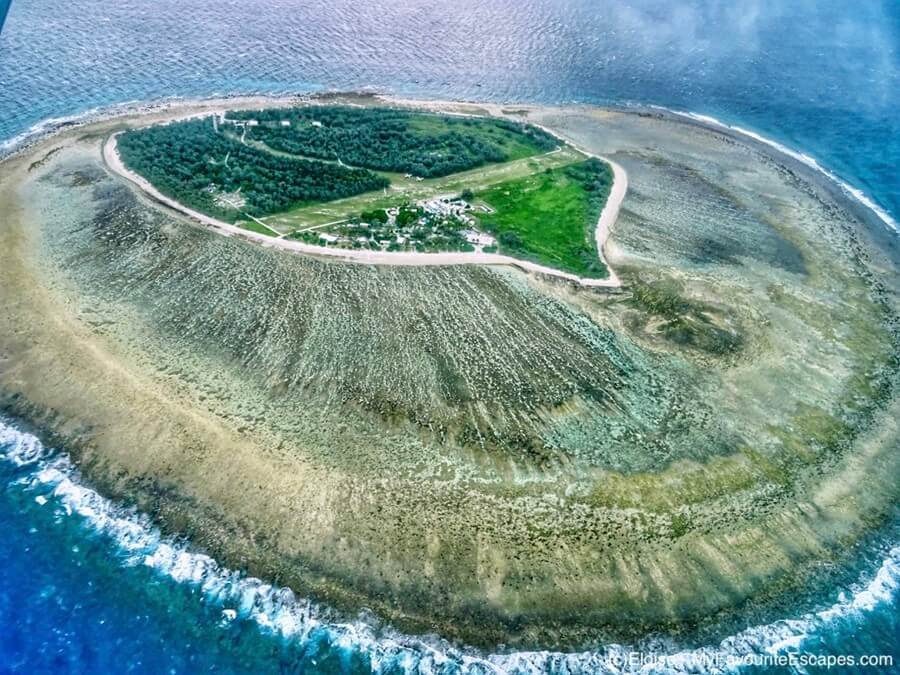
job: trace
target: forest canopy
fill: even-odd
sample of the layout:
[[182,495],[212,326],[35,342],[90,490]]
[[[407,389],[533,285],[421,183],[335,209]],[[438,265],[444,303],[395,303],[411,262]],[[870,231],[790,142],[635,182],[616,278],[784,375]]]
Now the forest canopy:
[[238,139],[215,129],[211,119],[185,121],[125,132],[118,138],[118,148],[125,165],[147,178],[159,190],[183,204],[212,215],[233,221],[243,212],[257,217],[279,212],[307,203],[328,201],[388,187],[389,180],[367,169],[353,169],[333,163],[278,155],[243,143]]
[[425,178],[440,177],[492,163],[504,162],[552,150],[559,144],[553,136],[536,127],[503,119],[443,115],[386,108],[362,108],[335,106],[310,106],[301,108],[230,112],[226,118],[236,121],[254,120],[259,124],[248,128],[247,138],[261,141],[273,149],[289,154],[341,162],[347,165],[391,172],[406,173]]

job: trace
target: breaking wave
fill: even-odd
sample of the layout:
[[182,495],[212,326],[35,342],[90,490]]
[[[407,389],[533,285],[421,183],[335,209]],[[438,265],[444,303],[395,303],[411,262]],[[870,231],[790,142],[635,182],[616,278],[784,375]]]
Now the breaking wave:
[[[70,115],[43,119],[15,136],[0,140],[0,160],[20,152],[37,142],[68,128],[77,127],[125,115],[162,111],[187,101],[183,97],[172,96],[151,101],[128,101],[109,106],[95,107]],[[215,93],[208,96],[189,99],[195,102],[241,98],[241,96]]]
[[147,567],[163,577],[198,590],[206,604],[220,611],[223,625],[235,621],[254,621],[261,631],[292,641],[325,640],[337,648],[363,657],[375,672],[484,674],[579,673],[684,673],[714,670],[725,673],[774,655],[799,652],[812,633],[840,624],[855,625],[877,608],[894,601],[900,593],[900,545],[891,549],[873,578],[839,595],[830,607],[795,618],[749,628],[708,647],[683,650],[660,642],[634,645],[610,645],[591,651],[572,653],[541,651],[489,654],[458,648],[437,637],[414,637],[377,626],[378,621],[363,614],[353,621],[336,621],[329,609],[295,595],[290,589],[276,586],[225,567],[181,541],[162,535],[147,516],[108,500],[86,485],[71,460],[64,454],[47,449],[38,438],[0,421],[0,459],[15,467],[11,488],[29,491],[40,506],[55,509],[60,516],[75,518],[86,528],[109,538],[122,565]]
[[824,167],[814,158],[804,153],[792,149],[780,143],[751,130],[739,126],[727,124],[711,116],[690,112],[680,111],[658,106],[651,107],[710,126],[731,131],[748,137],[800,162],[816,171],[836,183],[846,195],[864,205],[873,212],[890,228],[900,234],[900,226],[894,218],[884,209],[861,190],[852,186],[830,170]]

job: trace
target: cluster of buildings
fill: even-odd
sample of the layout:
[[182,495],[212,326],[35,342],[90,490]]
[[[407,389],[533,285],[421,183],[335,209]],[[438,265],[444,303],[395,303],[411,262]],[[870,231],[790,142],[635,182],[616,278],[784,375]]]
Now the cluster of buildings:
[[468,211],[473,210],[471,204],[459,198],[443,197],[434,197],[434,198],[417,203],[427,213],[440,216],[449,217],[455,217],[466,222],[472,222],[472,218],[468,215]]
[[477,222],[470,212],[479,209],[461,198],[437,197],[417,202],[414,207],[420,213],[414,221],[402,223],[398,221],[401,211],[408,210],[411,206],[385,208],[386,222],[355,222],[341,226],[342,234],[318,233],[318,241],[324,245],[334,245],[351,244],[355,246],[377,245],[382,248],[418,246],[424,244],[440,245],[444,242],[452,247],[451,242],[463,240],[469,244],[477,251],[497,245],[494,237],[478,230],[476,226]]
[[496,239],[492,236],[475,229],[476,220],[469,213],[473,211],[478,210],[488,213],[492,211],[486,206],[474,206],[462,198],[444,197],[436,197],[419,203],[425,212],[442,217],[450,217],[458,219],[470,227],[460,231],[460,235],[479,250],[486,246],[496,246]]

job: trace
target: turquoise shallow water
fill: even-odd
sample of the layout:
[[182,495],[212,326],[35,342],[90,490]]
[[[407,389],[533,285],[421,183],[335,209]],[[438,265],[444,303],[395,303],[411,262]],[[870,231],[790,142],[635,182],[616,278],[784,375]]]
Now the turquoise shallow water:
[[[134,0],[15,0],[0,38],[0,143],[7,149],[49,120],[79,116],[117,103],[235,93],[282,93],[365,88],[405,95],[513,101],[653,104],[715,117],[806,154],[882,209],[887,221],[900,217],[900,113],[900,6],[895,2],[765,2],[750,0],[661,3],[643,0],[602,4],[589,0],[462,0],[451,5],[430,0],[313,3],[278,0],[160,0],[151,4]],[[612,646],[589,655],[531,654],[491,658],[462,654],[441,643],[394,636],[369,618],[350,624],[333,624],[321,608],[218,567],[177,542],[164,542],[139,515],[125,513],[80,486],[62,454],[47,455],[33,439],[5,425],[0,428],[0,484],[0,672],[490,672],[495,671],[576,672],[639,669],[621,664],[629,649]],[[646,672],[702,668],[732,655],[787,654],[796,650],[825,654],[890,654],[900,664],[897,538],[889,531],[861,559],[859,575],[844,588],[822,589],[821,614],[787,616],[778,625],[752,626],[717,645],[655,645]],[[795,667],[772,667],[756,671],[802,672]]]

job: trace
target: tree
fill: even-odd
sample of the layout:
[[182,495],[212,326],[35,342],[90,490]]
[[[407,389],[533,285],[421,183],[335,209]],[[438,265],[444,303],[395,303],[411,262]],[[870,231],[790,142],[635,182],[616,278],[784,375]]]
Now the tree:
[[501,232],[498,238],[499,242],[503,247],[513,249],[520,249],[524,245],[518,233],[511,231]]

